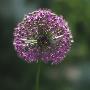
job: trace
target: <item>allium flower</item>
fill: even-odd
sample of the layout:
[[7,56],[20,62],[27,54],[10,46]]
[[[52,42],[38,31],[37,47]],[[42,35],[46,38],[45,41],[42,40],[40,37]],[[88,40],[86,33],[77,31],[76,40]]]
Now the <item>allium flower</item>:
[[71,31],[69,29],[68,23],[64,20],[62,16],[58,16],[51,11],[49,10],[43,10],[39,9],[39,10],[27,14],[22,21],[22,22],[19,23],[15,29],[14,34],[14,40],[13,42],[15,49],[20,57],[24,59],[25,61],[30,62],[38,62],[36,61],[41,60],[46,63],[49,62],[52,64],[57,64],[62,61],[70,49],[71,44],[73,41]]

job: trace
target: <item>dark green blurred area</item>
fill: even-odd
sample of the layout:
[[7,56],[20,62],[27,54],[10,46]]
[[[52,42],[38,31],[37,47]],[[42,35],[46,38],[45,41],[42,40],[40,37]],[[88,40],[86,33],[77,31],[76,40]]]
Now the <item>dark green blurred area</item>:
[[37,69],[37,64],[33,63],[32,64],[28,64],[19,58],[16,53],[12,44],[13,40],[13,33],[14,29],[18,22],[20,22],[23,18],[23,17],[26,13],[31,12],[39,8],[47,8],[52,9],[55,13],[59,15],[63,15],[68,22],[74,38],[74,42],[72,46],[71,50],[65,59],[61,64],[54,66],[47,64],[47,65],[42,63],[42,65],[40,77],[40,90],[90,90],[90,44],[90,0],[0,0],[0,90],[34,90],[35,86],[35,82]]

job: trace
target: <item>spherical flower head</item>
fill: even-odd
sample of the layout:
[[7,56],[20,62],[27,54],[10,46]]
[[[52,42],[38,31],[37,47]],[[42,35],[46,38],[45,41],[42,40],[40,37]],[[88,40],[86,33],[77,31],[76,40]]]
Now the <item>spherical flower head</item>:
[[71,45],[73,41],[72,35],[67,22],[64,20],[62,16],[58,16],[50,10],[38,9],[40,10],[35,11],[31,13],[28,13],[24,18],[17,26],[14,31],[14,39],[13,44],[18,55],[26,61],[30,63],[31,62],[38,62],[40,60],[46,63],[57,64],[61,62],[67,54],[69,51],[71,47]]

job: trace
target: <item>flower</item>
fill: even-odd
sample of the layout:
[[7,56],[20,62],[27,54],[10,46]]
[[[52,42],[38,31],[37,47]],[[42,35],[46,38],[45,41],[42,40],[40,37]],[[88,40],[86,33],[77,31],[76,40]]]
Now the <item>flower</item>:
[[26,61],[30,63],[31,62],[38,62],[40,60],[46,63],[50,62],[52,64],[57,64],[61,62],[67,54],[71,47],[71,45],[73,41],[72,35],[67,22],[63,19],[63,16],[58,16],[50,10],[40,9],[36,11],[31,12],[33,13],[28,13],[24,18],[17,26],[14,31],[14,39],[13,44],[19,56],[20,57],[24,59]]

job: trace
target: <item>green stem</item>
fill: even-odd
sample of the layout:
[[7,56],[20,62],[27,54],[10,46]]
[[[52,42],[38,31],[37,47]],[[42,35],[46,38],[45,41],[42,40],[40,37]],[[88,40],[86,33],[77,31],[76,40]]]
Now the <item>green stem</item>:
[[36,88],[35,86],[36,89],[34,90],[39,90],[39,83],[40,71],[40,61],[38,64],[36,77]]

